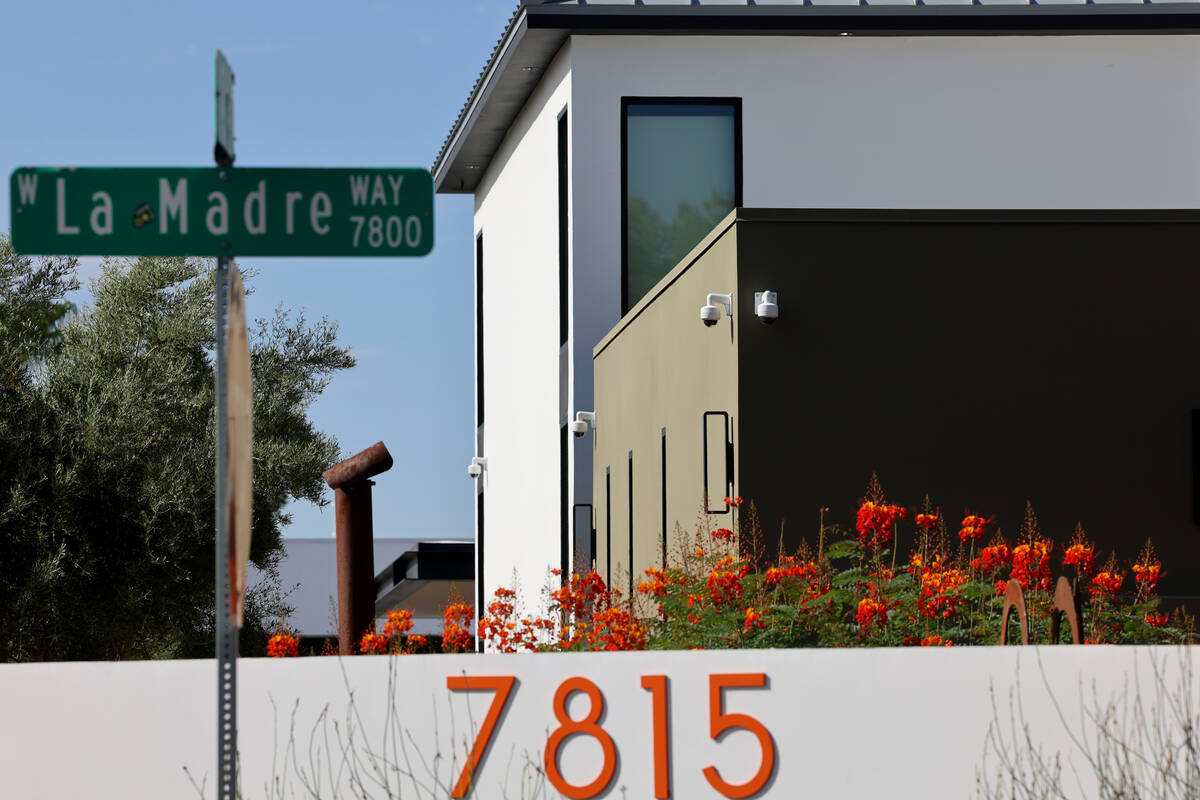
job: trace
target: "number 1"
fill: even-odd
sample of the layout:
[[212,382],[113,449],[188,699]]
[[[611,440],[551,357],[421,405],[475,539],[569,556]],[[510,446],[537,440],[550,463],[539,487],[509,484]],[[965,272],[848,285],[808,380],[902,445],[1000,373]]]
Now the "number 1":
[[646,675],[641,677],[641,686],[652,693],[652,735],[654,767],[654,795],[657,800],[664,800],[670,797],[669,766],[668,715],[668,680],[666,675]]

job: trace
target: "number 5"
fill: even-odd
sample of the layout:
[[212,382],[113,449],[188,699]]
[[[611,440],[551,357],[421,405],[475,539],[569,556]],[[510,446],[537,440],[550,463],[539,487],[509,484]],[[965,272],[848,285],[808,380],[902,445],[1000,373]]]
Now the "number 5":
[[716,741],[726,730],[741,728],[754,734],[758,739],[762,752],[762,759],[758,771],[748,782],[741,784],[731,784],[722,779],[715,767],[707,765],[702,772],[711,786],[724,796],[730,798],[746,798],[762,790],[773,771],[776,756],[774,743],[768,730],[757,720],[749,715],[737,713],[723,714],[723,703],[722,690],[726,688],[749,688],[766,686],[766,677],[764,673],[747,673],[743,674],[714,674],[709,676],[710,737]]
[[453,691],[466,691],[493,690],[495,694],[480,728],[465,765],[453,789],[451,797],[457,800],[466,796],[474,782],[474,775],[485,754],[496,725],[515,684],[516,680],[514,676],[469,676],[447,676],[447,688]]

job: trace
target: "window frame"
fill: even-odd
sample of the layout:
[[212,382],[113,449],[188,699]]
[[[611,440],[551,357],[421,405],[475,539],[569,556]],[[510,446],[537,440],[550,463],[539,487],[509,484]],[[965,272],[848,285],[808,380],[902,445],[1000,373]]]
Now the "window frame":
[[629,263],[628,254],[628,111],[630,106],[645,105],[702,106],[729,106],[733,112],[734,136],[734,207],[741,207],[743,203],[743,158],[742,97],[675,96],[671,97],[622,96],[620,100],[620,185],[621,267],[620,298],[621,316],[626,315],[634,303],[630,305],[628,294]]

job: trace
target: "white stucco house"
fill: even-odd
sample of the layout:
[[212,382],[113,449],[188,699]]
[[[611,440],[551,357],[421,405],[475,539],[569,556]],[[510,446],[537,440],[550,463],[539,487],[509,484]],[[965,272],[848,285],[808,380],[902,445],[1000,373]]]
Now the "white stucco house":
[[476,481],[477,609],[516,574],[528,597],[534,597],[550,569],[591,562],[593,511],[603,477],[592,475],[593,436],[605,436],[604,418],[583,438],[572,437],[567,426],[577,412],[593,409],[593,348],[673,265],[734,207],[805,209],[1195,209],[1200,204],[1200,6],[1194,3],[1020,2],[1005,0],[746,2],[529,2],[517,7],[432,167],[437,192],[475,196],[476,453],[487,460]]

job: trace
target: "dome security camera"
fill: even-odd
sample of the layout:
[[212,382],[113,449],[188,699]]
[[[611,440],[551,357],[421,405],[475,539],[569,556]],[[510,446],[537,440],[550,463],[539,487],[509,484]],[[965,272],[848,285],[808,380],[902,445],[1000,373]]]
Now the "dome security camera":
[[474,456],[467,468],[468,475],[473,479],[481,476],[487,465],[487,457]]
[[779,313],[777,293],[772,291],[755,292],[755,312],[760,321],[766,324],[772,324],[778,317]]
[[594,429],[596,425],[596,416],[595,412],[583,411],[578,411],[573,421],[569,424],[569,428],[576,438],[586,435],[589,426]]
[[726,312],[731,319],[733,315],[732,294],[709,293],[706,299],[706,304],[700,310],[700,318],[704,325],[708,327],[715,326],[721,317],[721,308],[718,303],[724,306]]

